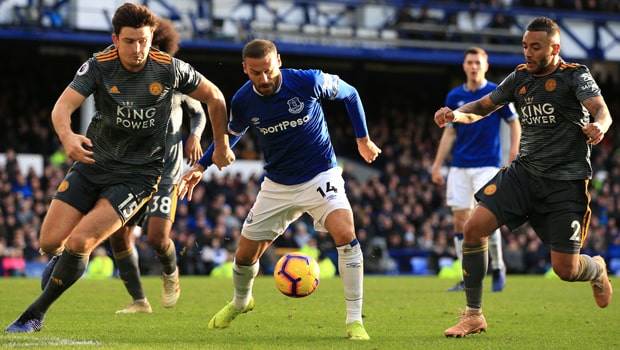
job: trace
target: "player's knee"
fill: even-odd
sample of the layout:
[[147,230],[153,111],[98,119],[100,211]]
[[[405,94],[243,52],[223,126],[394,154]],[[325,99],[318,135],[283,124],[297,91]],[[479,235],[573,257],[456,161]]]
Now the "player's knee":
[[40,241],[40,247],[39,252],[43,255],[58,255],[62,250],[62,242],[58,242],[50,240],[46,240],[42,239]]
[[495,222],[491,222],[488,220],[478,218],[471,216],[465,223],[463,227],[464,239],[469,242],[474,241],[482,241],[488,237],[496,230],[497,226]]
[[155,234],[150,234],[147,236],[147,240],[149,244],[154,250],[160,254],[161,254],[165,253],[169,245],[169,241],[168,237],[165,237],[165,235]]
[[578,275],[578,271],[576,271],[572,268],[568,266],[553,266],[553,269],[555,273],[561,280],[570,282],[576,280]]
[[236,255],[235,258],[235,262],[237,265],[246,266],[250,266],[255,264],[258,260],[259,259],[250,258],[243,256]]
[[354,241],[356,238],[354,231],[350,230],[351,231],[347,230],[348,231],[340,231],[330,232],[335,244],[337,247],[346,245]]
[[122,252],[128,250],[130,245],[128,241],[122,236],[117,236],[116,234],[109,237],[109,242],[113,252],[116,253]]
[[480,228],[479,227],[476,223],[477,222],[467,221],[463,227],[463,235],[465,239],[470,241],[475,239],[479,239],[482,237]]
[[239,265],[246,266],[250,266],[256,263],[260,259],[264,252],[259,250],[238,249],[235,253],[235,263]]

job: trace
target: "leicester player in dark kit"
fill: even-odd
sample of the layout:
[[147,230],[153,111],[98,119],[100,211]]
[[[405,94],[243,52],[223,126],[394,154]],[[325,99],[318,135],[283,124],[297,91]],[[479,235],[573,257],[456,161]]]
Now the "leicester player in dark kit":
[[[48,308],[82,276],[91,253],[98,245],[130,220],[153,195],[162,174],[166,147],[165,143],[172,106],[172,98],[175,90],[189,95],[207,104],[213,130],[215,149],[212,160],[220,169],[234,161],[234,154],[228,145],[226,102],[220,90],[188,64],[150,46],[157,18],[147,7],[126,2],[115,11],[112,21],[114,31],[112,38],[114,45],[90,58],[78,70],[73,80],[58,99],[52,112],[52,123],[67,153],[75,162],[56,192],[42,225],[39,244],[43,253],[56,255],[62,252],[48,282],[40,296],[12,323],[7,327],[6,332],[29,332],[40,331]],[[71,130],[71,114],[79,108],[89,95],[94,95],[95,113],[85,136]]]
[[[148,220],[138,215],[110,237],[110,244],[123,284],[134,300],[125,308],[117,311],[117,313],[150,313],[152,309],[141,283],[137,256],[133,249],[134,234],[136,227],[141,221],[149,243],[153,249],[162,267],[163,288],[161,298],[163,306],[169,308],[175,305],[180,295],[179,271],[177,266],[175,245],[169,236],[175,217],[177,202],[177,185],[182,172],[183,162],[182,122],[184,111],[188,116],[191,122],[189,134],[186,141],[185,150],[189,165],[194,165],[203,154],[200,141],[206,122],[206,115],[199,101],[176,91],[173,98],[172,114],[169,122],[164,169],[157,191],[143,209]],[[158,18],[151,45],[174,56],[179,48],[179,36],[172,21]]]
[[[181,175],[183,163],[183,147],[181,126],[184,112],[188,115],[191,121],[190,134],[187,138],[185,148],[189,166],[194,164],[203,155],[200,139],[206,123],[206,115],[199,101],[175,91],[173,99],[171,120],[168,125],[168,132],[164,170],[157,191],[139,213],[109,238],[110,246],[119,272],[119,276],[128,292],[132,297],[132,302],[125,308],[117,311],[117,313],[151,313],[152,309],[141,282],[137,255],[134,251],[135,232],[141,232],[142,228],[136,226],[140,223],[144,226],[148,242],[155,252],[162,267],[163,288],[161,298],[164,307],[174,307],[180,295],[179,273],[176,260],[176,251],[174,243],[169,237],[176,211],[177,197],[177,184]],[[157,28],[153,35],[152,46],[174,56],[179,49],[179,36],[172,22],[158,17]],[[42,275],[41,285],[43,290],[48,282],[59,256],[55,255],[50,259]]]
[[488,256],[487,237],[498,227],[504,224],[513,229],[528,221],[541,240],[551,248],[551,259],[553,270],[562,280],[572,282],[581,281],[590,282],[596,303],[601,308],[607,307],[612,300],[612,287],[607,274],[605,260],[600,256],[591,257],[579,252],[587,234],[591,212],[589,206],[588,183],[592,175],[590,156],[592,147],[600,143],[612,123],[612,119],[600,89],[585,65],[564,62],[560,55],[560,29],[552,19],[542,17],[532,20],[527,26],[522,43],[526,63],[520,65],[492,92],[453,111],[447,107],[440,108],[435,114],[435,123],[442,128],[447,123],[472,123],[483,118],[507,103],[513,102],[519,114],[522,130],[519,154],[509,167],[503,169],[475,194],[478,203],[464,227],[463,260],[462,264],[467,306],[459,322],[444,332],[447,337],[462,337],[487,330],[487,323],[482,311],[483,280],[487,272]]
[[[338,166],[330,138],[321,101],[338,100],[344,102],[354,128],[359,153],[367,163],[374,161],[381,151],[369,138],[363,107],[357,90],[337,76],[317,70],[280,69],[282,63],[275,45],[268,40],[253,40],[245,45],[242,54],[244,71],[250,79],[234,95],[231,102],[230,122],[228,126],[233,146],[250,127],[256,128],[259,142],[265,158],[265,177],[255,202],[244,222],[233,264],[234,299],[211,318],[208,328],[227,328],[236,317],[253,309],[255,304],[252,294],[254,279],[259,271],[259,259],[272,242],[293,222],[306,212],[312,217],[317,230],[330,232],[337,247],[339,271],[343,281],[346,307],[346,336],[353,340],[369,340],[362,321],[363,283],[363,255],[355,233],[352,210],[346,195],[342,170]],[[187,192],[191,198],[193,187],[200,181],[203,172],[211,163],[211,146],[198,163],[182,177],[179,187],[180,196]]]

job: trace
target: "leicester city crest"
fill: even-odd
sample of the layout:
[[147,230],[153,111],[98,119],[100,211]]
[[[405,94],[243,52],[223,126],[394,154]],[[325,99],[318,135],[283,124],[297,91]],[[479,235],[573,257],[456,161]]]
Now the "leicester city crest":
[[301,113],[304,107],[304,103],[297,97],[295,97],[291,99],[287,101],[287,102],[289,109],[288,109],[291,114],[297,114]]

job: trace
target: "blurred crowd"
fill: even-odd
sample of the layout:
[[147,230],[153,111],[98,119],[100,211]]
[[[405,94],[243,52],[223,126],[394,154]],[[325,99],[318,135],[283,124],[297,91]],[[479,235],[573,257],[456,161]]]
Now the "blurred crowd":
[[503,2],[506,3],[512,3],[518,6],[547,9],[552,9],[585,11],[607,13],[611,12],[620,13],[620,3],[615,0],[516,0],[512,1],[508,0],[491,0],[491,3]]
[[[441,258],[456,258],[453,246],[452,216],[445,204],[445,188],[431,183],[430,168],[442,133],[431,118],[437,106],[394,101],[395,95],[390,91],[385,91],[385,96],[373,96],[373,102],[381,104],[379,114],[367,116],[372,139],[384,152],[371,166],[377,175],[361,178],[349,162],[342,162],[348,193],[354,212],[357,235],[365,252],[368,272],[385,273],[411,273],[410,256],[427,257],[429,270],[438,271]],[[76,65],[62,63],[66,58],[58,57],[47,62],[54,70],[36,70],[22,69],[7,72],[7,78],[0,81],[0,152],[5,155],[6,162],[0,164],[0,275],[24,275],[25,262],[46,262],[48,257],[39,255],[38,236],[39,228],[53,194],[71,165],[51,126],[50,114],[53,103],[73,75]],[[179,202],[174,226],[170,236],[175,240],[181,274],[189,275],[206,275],[232,258],[243,221],[255,198],[263,176],[258,173],[246,180],[238,174],[216,176],[197,187],[191,201],[185,200]],[[620,257],[620,141],[617,120],[601,144],[594,147],[592,158],[595,176],[590,183],[592,218],[588,237],[583,246],[584,251],[606,257]],[[527,224],[511,232],[503,227],[504,259],[509,273],[541,274],[547,271],[550,265],[548,248],[542,244]],[[314,252],[320,258],[336,256],[333,242],[327,232],[315,232],[310,217],[304,216],[287,229],[261,261],[264,272],[268,272],[278,255],[278,249],[301,249]],[[342,110],[328,110],[327,118],[336,153],[344,159],[359,159],[350,122]],[[160,265],[143,236],[136,240],[142,274],[158,276]],[[619,87],[612,78],[599,81],[614,118],[620,115]],[[252,134],[248,133],[235,149],[238,159],[260,159],[260,151]],[[31,168],[22,168],[17,160],[17,154],[38,153],[44,157],[44,169],[40,175]],[[203,149],[211,142],[207,131],[203,137]]]
[[[369,272],[388,273],[410,273],[411,267],[407,259],[397,259],[414,255],[428,257],[429,269],[436,271],[441,257],[455,257],[452,242],[452,220],[445,202],[443,187],[432,184],[429,172],[441,132],[433,123],[431,105],[422,111],[385,106],[380,119],[370,119],[368,123],[372,137],[384,151],[374,166],[378,174],[365,180],[358,178],[349,163],[343,163],[348,195],[354,210],[357,235],[365,251]],[[50,106],[39,105],[17,95],[31,96],[25,86],[0,93],[0,150],[7,158],[0,171],[0,257],[5,261],[3,275],[22,275],[25,261],[46,261],[47,257],[40,256],[37,236],[41,222],[52,196],[70,164],[51,128],[49,118]],[[175,240],[182,274],[207,275],[216,267],[230,260],[236,245],[242,223],[257,194],[262,174],[255,174],[245,181],[240,175],[228,174],[214,177],[198,186],[191,201],[180,200],[171,237]],[[605,256],[620,249],[620,230],[617,223],[620,216],[620,146],[612,128],[602,144],[596,147],[592,157],[596,176],[590,187],[593,215],[588,238],[584,243],[584,250]],[[512,232],[503,231],[505,263],[510,273],[544,273],[549,267],[549,252],[528,226],[524,226]],[[276,242],[272,251],[264,256],[262,263],[265,272],[274,264],[278,248],[313,249],[320,256],[327,256],[335,250],[328,233],[314,231],[310,217],[304,216],[290,227]],[[357,155],[350,122],[343,116],[327,116],[337,154],[355,159]],[[142,274],[159,274],[156,258],[145,239],[137,238]],[[43,175],[37,175],[32,168],[23,170],[15,158],[19,153],[36,153],[44,155],[45,165]],[[236,148],[238,158],[259,157],[260,151],[248,152],[248,146]],[[391,254],[393,266],[376,263],[382,254]],[[254,145],[252,133],[241,144]],[[617,116],[618,102],[609,104]]]
[[[468,4],[472,9],[483,8],[487,8],[508,9],[512,7],[534,8],[541,9],[568,10],[588,11],[599,12],[620,12],[620,4],[615,0],[445,0],[439,2],[446,3],[451,3]],[[408,2],[403,0],[403,3],[413,3],[422,4],[429,3],[426,1]]]
[[[446,0],[438,2],[418,1],[403,1],[398,7],[395,14],[385,22],[385,27],[396,30],[401,39],[411,39],[461,42],[465,41],[483,44],[493,44],[520,45],[522,32],[510,10],[517,8],[527,10],[535,9],[542,11],[542,15],[548,15],[548,11],[577,11],[582,13],[599,14],[607,14],[620,13],[620,2],[615,0],[470,0]],[[470,19],[476,24],[467,30],[459,30],[458,28],[468,27],[472,24],[459,24],[458,11],[444,6],[453,4],[468,8]],[[485,35],[480,29],[491,29],[494,33]],[[484,15],[476,19],[478,12]],[[516,27],[520,29],[513,32]]]

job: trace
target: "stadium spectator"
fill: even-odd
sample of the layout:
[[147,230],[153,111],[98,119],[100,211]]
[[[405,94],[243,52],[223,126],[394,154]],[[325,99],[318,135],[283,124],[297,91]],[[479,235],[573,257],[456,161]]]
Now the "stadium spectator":
[[179,270],[182,275],[205,275],[207,270],[204,263],[201,255],[197,248],[198,248],[197,237],[195,234],[184,233],[179,234],[179,239],[182,244],[183,250],[179,254],[180,257],[178,262]]
[[496,44],[511,45],[518,44],[521,39],[517,36],[510,35],[509,33],[505,33],[505,31],[509,31],[513,26],[515,21],[514,17],[510,15],[506,12],[495,12],[493,16],[487,27],[491,29],[498,29],[502,31],[502,32],[497,33],[489,38],[489,43]]
[[369,244],[367,252],[366,250],[364,256],[365,262],[364,266],[366,270],[371,273],[378,273],[383,274],[397,272],[397,265],[394,259],[389,255],[388,246],[385,238],[381,237],[374,237]]
[[596,12],[600,12],[604,10],[605,8],[606,3],[605,1],[593,0],[576,0],[574,1],[575,9],[578,11]]
[[520,0],[519,2],[522,6],[535,8],[540,9],[552,9],[556,7],[555,0]]
[[[138,257],[138,263],[140,270],[140,274],[145,276],[152,275],[161,275],[162,272],[161,263],[158,262],[154,251],[147,241],[146,237],[139,236],[135,241],[136,253]],[[179,245],[175,240],[176,247],[184,247],[183,245]],[[138,227],[137,229],[142,229]],[[173,235],[171,231],[171,236]]]
[[21,169],[17,159],[17,154],[13,148],[8,148],[5,153],[5,162],[4,166],[7,177],[8,182],[15,183],[17,176],[21,173],[22,169]]
[[[415,22],[416,18],[414,17],[411,11],[411,6],[405,5],[398,9],[396,13],[392,22],[387,25],[388,28],[398,31],[399,37],[405,39],[411,38],[410,32],[401,28],[401,24],[411,23]],[[340,141],[345,137],[338,137],[338,132],[342,129],[336,128],[333,129],[336,131],[334,139],[336,142]]]
[[201,259],[204,265],[204,274],[209,275],[213,269],[228,261],[229,257],[229,253],[226,249],[222,247],[221,239],[215,238],[215,237],[202,246],[201,253]]
[[107,252],[105,247],[100,246],[93,251],[93,258],[89,262],[87,269],[86,269],[84,277],[88,279],[108,279],[113,277],[115,268],[113,259],[109,256]]
[[506,272],[509,274],[523,274],[526,270],[524,254],[524,251],[521,244],[517,238],[513,234],[505,239],[507,242],[503,248],[504,256],[504,260],[506,267]]
[[25,268],[26,270],[26,261],[23,256],[22,248],[18,245],[13,244],[13,247],[7,248],[4,255],[1,260],[2,266],[2,270],[5,277],[25,277],[26,275]]

